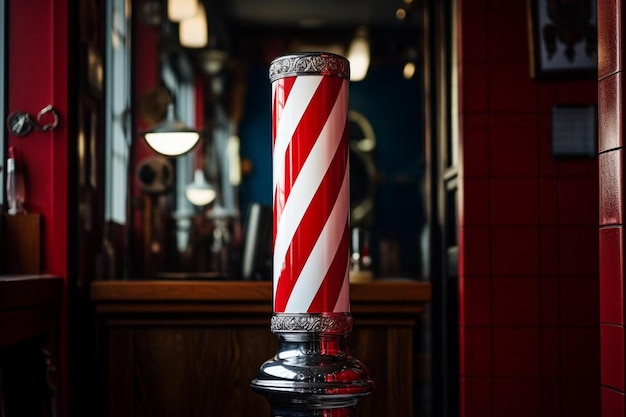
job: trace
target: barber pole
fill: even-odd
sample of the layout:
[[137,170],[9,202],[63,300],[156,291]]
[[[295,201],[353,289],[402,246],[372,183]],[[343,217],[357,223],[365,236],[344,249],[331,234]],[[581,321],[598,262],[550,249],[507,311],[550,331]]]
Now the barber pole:
[[[349,312],[349,185],[347,120],[348,102],[348,63],[342,58],[330,55],[317,57],[286,57],[274,62],[272,67],[273,141],[274,278],[274,312],[284,313]],[[285,76],[280,72],[286,68],[294,69]]]
[[279,338],[279,352],[261,366],[257,377],[251,384],[253,390],[269,399],[273,417],[302,416],[356,416],[356,406],[359,398],[370,393],[375,388],[365,366],[346,351],[346,338],[352,327],[349,298],[349,257],[350,253],[349,214],[350,210],[348,120],[349,63],[344,57],[327,53],[303,53],[278,57],[269,65],[272,94],[273,222],[273,311],[271,330]]

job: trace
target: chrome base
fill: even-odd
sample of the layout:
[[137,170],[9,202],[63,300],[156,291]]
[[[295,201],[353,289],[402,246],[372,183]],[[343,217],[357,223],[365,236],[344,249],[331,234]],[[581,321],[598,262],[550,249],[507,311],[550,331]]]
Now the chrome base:
[[342,417],[356,416],[356,406],[360,398],[372,392],[375,384],[369,377],[366,367],[347,352],[346,345],[347,334],[352,330],[352,319],[350,313],[333,313],[299,314],[277,313],[272,318],[271,329],[279,339],[278,353],[262,365],[256,378],[251,383],[252,390],[265,397],[271,405],[273,417],[335,416]]

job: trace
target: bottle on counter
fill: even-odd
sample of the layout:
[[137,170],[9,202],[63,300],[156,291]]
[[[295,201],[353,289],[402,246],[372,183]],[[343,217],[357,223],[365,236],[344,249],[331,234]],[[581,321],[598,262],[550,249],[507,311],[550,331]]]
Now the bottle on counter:
[[12,215],[25,213],[24,205],[25,199],[25,188],[22,168],[16,156],[15,148],[11,146],[8,151],[8,157],[6,167],[7,182],[6,187],[8,210],[8,214]]

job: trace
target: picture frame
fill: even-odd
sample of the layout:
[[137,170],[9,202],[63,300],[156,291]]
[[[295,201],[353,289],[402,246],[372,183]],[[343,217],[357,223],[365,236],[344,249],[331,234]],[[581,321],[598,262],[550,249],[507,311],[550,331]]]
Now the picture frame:
[[565,2],[554,0],[529,0],[529,24],[531,63],[531,76],[536,79],[556,77],[591,77],[597,74],[597,0],[576,0]]

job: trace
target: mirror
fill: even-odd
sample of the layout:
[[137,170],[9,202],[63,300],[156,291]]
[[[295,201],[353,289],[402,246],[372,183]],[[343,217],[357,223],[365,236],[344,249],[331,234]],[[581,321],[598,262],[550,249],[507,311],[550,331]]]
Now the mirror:
[[[110,148],[107,152],[107,211],[108,221],[124,230],[124,245],[133,248],[132,266],[125,268],[127,277],[156,277],[180,273],[180,277],[237,278],[243,243],[243,232],[248,207],[254,204],[271,205],[271,139],[270,86],[267,73],[269,61],[279,55],[304,49],[326,50],[345,54],[357,27],[367,22],[371,53],[371,63],[366,78],[350,85],[351,187],[352,225],[369,228],[376,275],[417,277],[419,273],[419,236],[423,222],[421,191],[423,148],[422,138],[421,83],[419,73],[407,80],[402,74],[404,64],[414,61],[420,35],[418,18],[410,2],[399,5],[406,12],[402,21],[396,17],[397,7],[383,0],[372,2],[367,6],[355,1],[337,2],[329,0],[318,2],[275,0],[261,4],[253,0],[204,1],[208,19],[209,45],[202,48],[182,48],[178,40],[178,24],[164,18],[164,0],[108,0],[110,29],[114,40],[133,34],[136,38],[126,43],[113,41],[108,45],[111,51],[110,84],[125,83],[126,91],[135,91],[130,98],[111,93],[111,111],[107,123]],[[144,92],[161,84],[175,97],[177,116],[187,124],[204,130],[201,145],[184,157],[171,159],[175,179],[171,188],[157,199],[145,197],[137,185],[136,166],[150,154],[133,131],[146,125],[138,113],[155,101],[145,99]],[[207,181],[217,187],[217,200],[206,207],[193,207],[184,199],[184,189],[200,167]],[[160,227],[168,223],[168,229],[160,232],[159,243],[153,240],[157,225],[149,225],[157,211],[168,218],[157,221]],[[134,61],[134,77],[121,71]],[[119,45],[129,46],[125,56]],[[122,145],[119,150],[112,149],[115,143]]]
[[348,114],[350,150],[350,181],[351,227],[371,228],[374,218],[374,204],[376,188],[376,171],[374,155],[376,144],[376,136],[370,123],[364,115],[354,110],[350,110]]

